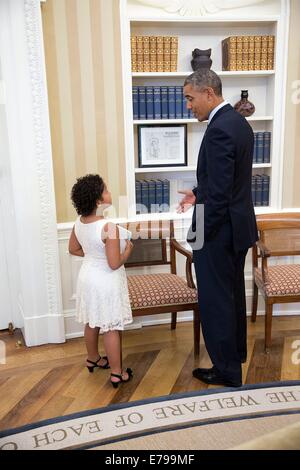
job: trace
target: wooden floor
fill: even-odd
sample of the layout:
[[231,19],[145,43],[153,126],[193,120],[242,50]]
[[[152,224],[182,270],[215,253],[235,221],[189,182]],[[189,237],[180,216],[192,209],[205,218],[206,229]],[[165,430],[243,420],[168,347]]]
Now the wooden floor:
[[[205,384],[192,377],[191,372],[195,366],[209,367],[210,363],[205,347],[201,345],[200,360],[194,361],[192,346],[192,323],[182,323],[177,325],[177,331],[171,331],[169,325],[163,325],[125,332],[123,340],[124,366],[133,368],[134,379],[115,390],[109,382],[109,371],[99,369],[90,375],[85,366],[86,351],[83,338],[74,339],[60,345],[49,345],[31,348],[19,345],[17,341],[23,341],[21,335],[18,331],[12,336],[5,332],[0,333],[0,339],[6,343],[7,363],[0,366],[0,429],[6,429],[53,417],[105,406],[114,403],[124,402],[158,396],[207,388]],[[292,354],[296,351],[292,348],[294,340],[300,340],[300,317],[277,317],[273,319],[273,343],[270,355],[264,354],[264,320],[261,316],[254,325],[249,321],[248,334],[248,361],[243,366],[243,381],[248,384],[284,380],[300,379],[300,366],[292,363]]]

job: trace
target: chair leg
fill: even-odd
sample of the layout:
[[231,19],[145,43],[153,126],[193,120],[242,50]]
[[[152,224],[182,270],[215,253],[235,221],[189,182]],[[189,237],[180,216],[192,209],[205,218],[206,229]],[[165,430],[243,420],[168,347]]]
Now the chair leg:
[[198,357],[200,352],[200,319],[199,312],[197,309],[193,311],[193,321],[194,341],[194,357]]
[[272,318],[273,304],[268,304],[266,301],[265,308],[265,351],[267,354],[270,350],[271,344],[271,334],[272,322]]
[[253,280],[253,286],[252,303],[252,308],[251,321],[254,322],[256,321],[257,312],[258,300],[258,288],[255,282]]
[[172,312],[171,323],[171,328],[172,330],[176,329],[177,316],[177,312]]

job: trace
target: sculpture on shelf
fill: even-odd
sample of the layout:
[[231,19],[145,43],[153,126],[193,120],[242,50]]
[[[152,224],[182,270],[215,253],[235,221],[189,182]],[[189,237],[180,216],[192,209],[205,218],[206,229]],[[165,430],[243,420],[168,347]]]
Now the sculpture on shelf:
[[192,54],[193,60],[192,58],[191,64],[193,71],[195,71],[201,69],[210,69],[212,64],[212,59],[210,58],[211,54],[211,49],[203,50],[197,48],[193,50]]
[[248,90],[242,90],[241,93],[241,100],[236,103],[234,107],[234,109],[242,115],[242,116],[247,117],[251,116],[255,111],[255,107],[253,103],[251,103],[248,99]]
[[136,2],[156,8],[162,9],[170,13],[177,13],[183,16],[204,16],[204,15],[217,13],[225,9],[234,9],[249,6],[263,2],[265,0],[136,0]]

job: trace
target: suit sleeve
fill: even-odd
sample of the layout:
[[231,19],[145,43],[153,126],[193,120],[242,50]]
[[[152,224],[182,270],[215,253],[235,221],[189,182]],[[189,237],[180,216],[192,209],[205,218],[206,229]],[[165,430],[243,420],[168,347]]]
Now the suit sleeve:
[[235,167],[235,146],[230,136],[222,130],[214,128],[207,132],[205,141],[207,158],[207,196],[204,208],[204,237],[207,241],[216,234],[228,215],[228,209],[232,197]]

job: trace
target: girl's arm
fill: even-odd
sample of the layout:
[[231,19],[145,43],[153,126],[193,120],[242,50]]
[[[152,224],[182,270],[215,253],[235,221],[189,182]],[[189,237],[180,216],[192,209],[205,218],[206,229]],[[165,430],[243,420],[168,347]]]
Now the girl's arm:
[[74,227],[73,227],[69,241],[69,253],[76,256],[84,257],[84,253],[80,244],[77,239],[76,235],[75,234]]
[[129,241],[127,241],[127,245],[123,254],[121,254],[120,249],[120,245],[119,230],[117,226],[112,223],[107,223],[103,229],[104,233],[104,240],[106,252],[108,263],[111,269],[115,270],[121,267],[127,260],[133,248],[133,244]]

